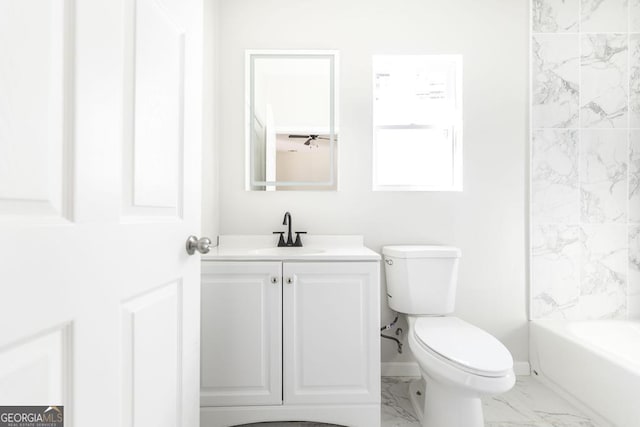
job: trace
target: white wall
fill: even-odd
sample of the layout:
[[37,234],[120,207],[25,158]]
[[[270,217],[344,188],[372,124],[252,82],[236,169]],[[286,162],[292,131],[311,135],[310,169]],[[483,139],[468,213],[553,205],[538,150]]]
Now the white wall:
[[[219,132],[220,170],[219,229],[221,234],[268,233],[280,229],[284,211],[292,211],[294,229],[316,234],[363,234],[367,246],[378,251],[384,244],[434,243],[460,246],[462,253],[456,314],[496,335],[512,352],[516,360],[528,360],[525,271],[527,128],[528,22],[527,1],[485,0],[390,1],[386,0],[221,0],[219,12]],[[297,49],[337,49],[340,53],[340,91],[339,192],[244,192],[244,49]],[[457,193],[371,192],[372,119],[371,114],[371,55],[382,53],[461,53],[464,58],[464,192]],[[383,362],[411,360],[409,351],[398,357],[391,342],[383,341]],[[382,319],[387,322],[392,316],[383,297]]]

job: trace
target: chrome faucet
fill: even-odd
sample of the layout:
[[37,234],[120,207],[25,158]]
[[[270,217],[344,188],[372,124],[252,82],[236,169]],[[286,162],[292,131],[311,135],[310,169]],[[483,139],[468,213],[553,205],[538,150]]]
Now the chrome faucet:
[[288,230],[286,242],[284,236],[284,231],[273,232],[273,234],[280,234],[278,245],[278,247],[301,247],[303,246],[301,241],[300,234],[306,234],[306,232],[295,232],[296,236],[295,242],[293,241],[292,234],[292,220],[290,212],[287,211],[284,216],[283,221],[283,225],[288,225]]

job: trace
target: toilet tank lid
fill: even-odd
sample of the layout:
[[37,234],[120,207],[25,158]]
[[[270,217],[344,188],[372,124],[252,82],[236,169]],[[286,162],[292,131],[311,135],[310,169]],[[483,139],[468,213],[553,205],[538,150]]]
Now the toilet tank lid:
[[450,246],[428,245],[393,245],[391,246],[383,246],[382,251],[383,255],[399,258],[461,258],[461,250],[458,248]]

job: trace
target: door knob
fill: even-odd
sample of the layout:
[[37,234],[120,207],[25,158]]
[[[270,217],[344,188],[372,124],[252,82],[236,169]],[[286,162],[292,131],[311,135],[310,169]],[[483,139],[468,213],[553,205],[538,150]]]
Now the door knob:
[[186,244],[186,250],[189,255],[193,255],[196,250],[202,254],[208,253],[210,249],[211,241],[209,238],[205,237],[198,239],[196,236],[192,235],[187,238]]

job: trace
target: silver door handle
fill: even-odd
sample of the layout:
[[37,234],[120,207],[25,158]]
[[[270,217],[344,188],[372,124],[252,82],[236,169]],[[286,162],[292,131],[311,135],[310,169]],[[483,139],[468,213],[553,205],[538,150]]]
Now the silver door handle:
[[205,254],[209,252],[211,244],[211,240],[209,238],[205,237],[198,239],[196,236],[192,235],[187,238],[186,244],[186,250],[189,255],[193,255],[196,250],[202,254]]
[[293,283],[293,279],[292,277],[288,277],[287,279],[286,277],[286,282],[287,284],[291,284]]
[[279,280],[278,281],[278,277],[273,276],[270,280],[272,284],[277,284]]

